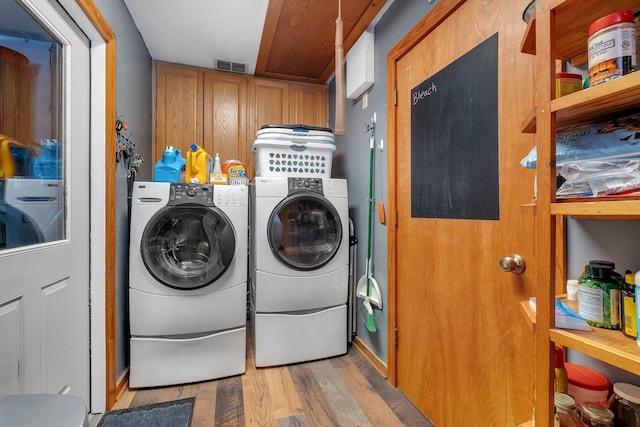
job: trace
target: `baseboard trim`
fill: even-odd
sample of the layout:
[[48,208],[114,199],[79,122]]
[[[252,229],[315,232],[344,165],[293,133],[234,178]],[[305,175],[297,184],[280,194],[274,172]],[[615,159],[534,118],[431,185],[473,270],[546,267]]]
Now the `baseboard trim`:
[[353,340],[353,344],[355,348],[359,350],[360,352],[382,376],[386,379],[387,377],[387,367],[386,363],[381,360],[365,343],[356,336]]
[[128,387],[129,367],[127,367],[118,379],[116,383],[116,400],[120,397],[121,393]]

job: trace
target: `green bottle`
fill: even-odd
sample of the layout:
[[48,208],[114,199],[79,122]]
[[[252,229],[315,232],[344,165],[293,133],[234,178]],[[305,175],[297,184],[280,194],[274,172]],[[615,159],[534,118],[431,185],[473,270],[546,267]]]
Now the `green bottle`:
[[580,315],[585,318],[590,325],[602,328],[619,330],[621,321],[620,312],[620,305],[621,283],[613,277],[614,270],[610,265],[598,264],[593,264],[589,263],[585,269],[586,275],[580,277],[578,280],[579,287],[578,292],[578,309]]

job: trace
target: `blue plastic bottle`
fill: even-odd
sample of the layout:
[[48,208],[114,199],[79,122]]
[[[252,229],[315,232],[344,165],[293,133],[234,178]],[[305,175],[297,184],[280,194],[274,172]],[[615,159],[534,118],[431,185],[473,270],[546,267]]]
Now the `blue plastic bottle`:
[[47,139],[43,147],[43,155],[33,158],[31,166],[31,176],[35,178],[44,179],[61,179],[62,175],[62,163],[60,145],[55,139]]
[[180,150],[168,145],[163,153],[162,159],[157,162],[154,168],[154,176],[153,180],[157,182],[171,182],[176,183],[180,182],[181,171],[186,166],[186,160],[181,155]]

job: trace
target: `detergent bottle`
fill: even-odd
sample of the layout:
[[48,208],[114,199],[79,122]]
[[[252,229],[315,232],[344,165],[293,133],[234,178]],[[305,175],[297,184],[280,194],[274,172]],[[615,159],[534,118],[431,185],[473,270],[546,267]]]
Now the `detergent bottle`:
[[207,158],[209,157],[205,150],[196,144],[192,144],[189,151],[187,153],[186,163],[185,180],[186,183],[198,183],[205,184],[209,182],[209,163]]
[[15,176],[30,176],[30,171],[29,170],[31,165],[32,151],[24,144],[4,135],[0,134],[0,178],[7,178]]
[[181,151],[171,146],[167,146],[162,156],[161,160],[157,162],[154,168],[154,181],[159,182],[171,182],[176,183],[181,182],[181,173],[184,168],[185,170],[186,160],[181,155]]
[[62,163],[60,146],[57,140],[51,139],[46,139],[42,141],[43,143],[43,154],[34,158],[31,163],[31,175],[33,178],[46,179],[61,179],[62,175]]

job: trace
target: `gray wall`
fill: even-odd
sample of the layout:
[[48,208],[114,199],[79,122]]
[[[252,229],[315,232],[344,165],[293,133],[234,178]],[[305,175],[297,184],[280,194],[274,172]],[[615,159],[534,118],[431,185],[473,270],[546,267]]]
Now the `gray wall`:
[[[142,156],[144,161],[135,180],[151,180],[151,170],[152,104],[152,65],[149,53],[125,5],[123,0],[95,0],[96,4],[116,35],[116,107],[118,117],[125,121],[129,129],[122,134],[135,144],[135,148]],[[129,189],[127,176],[129,172],[128,162],[122,161],[114,165],[116,172],[116,331],[116,367],[119,376],[129,365],[129,323],[128,300],[129,232],[128,196]]]
[[[345,134],[336,138],[337,149],[331,176],[348,179],[350,213],[358,240],[356,280],[365,274],[365,262],[367,254],[367,245],[369,162],[369,133],[365,133],[365,124],[371,124],[372,115],[376,114],[376,143],[383,139],[385,143],[382,150],[376,148],[374,167],[375,171],[374,186],[374,196],[376,203],[374,210],[372,241],[372,275],[380,286],[383,299],[383,307],[381,311],[376,310],[377,332],[372,333],[367,330],[364,323],[364,311],[361,298],[356,301],[357,311],[357,335],[382,361],[387,361],[387,343],[389,334],[387,330],[387,228],[392,222],[391,212],[386,212],[387,220],[385,226],[377,221],[377,201],[382,200],[387,206],[387,155],[386,142],[387,138],[386,113],[387,104],[386,95],[386,66],[387,54],[431,9],[438,2],[430,3],[426,0],[400,0],[394,2],[374,28],[375,47],[374,56],[374,69],[375,83],[368,90],[368,108],[362,109],[362,96],[356,100],[347,100]],[[335,79],[329,83],[331,124],[335,123]]]

